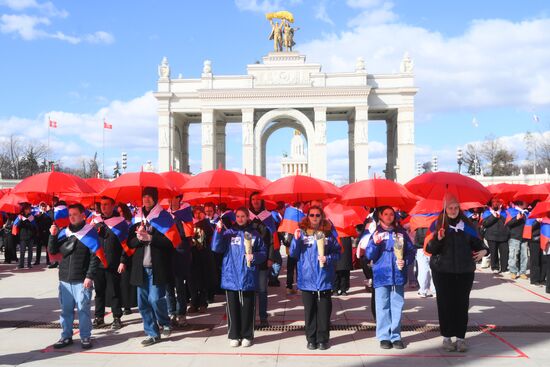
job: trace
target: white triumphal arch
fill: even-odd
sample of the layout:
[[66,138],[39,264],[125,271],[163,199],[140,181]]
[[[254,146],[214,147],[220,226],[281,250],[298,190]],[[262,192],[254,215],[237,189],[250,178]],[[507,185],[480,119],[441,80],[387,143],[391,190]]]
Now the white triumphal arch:
[[225,167],[225,128],[227,123],[242,123],[242,150],[243,168],[248,173],[266,176],[265,152],[267,140],[272,133],[281,127],[291,127],[301,132],[308,142],[308,163],[310,175],[320,178],[327,178],[327,121],[347,121],[349,144],[349,182],[369,178],[368,145],[368,132],[369,120],[385,120],[387,127],[387,154],[386,177],[403,183],[414,176],[414,99],[417,89],[414,85],[413,62],[406,54],[401,63],[400,72],[393,74],[368,74],[363,58],[358,58],[355,70],[350,72],[328,73],[322,72],[320,64],[306,62],[306,56],[290,51],[270,52],[260,63],[247,65],[247,75],[214,75],[211,62],[206,59],[200,79],[171,78],[168,60],[164,58],[158,68],[158,89],[155,95],[158,101],[159,147],[159,171],[173,169],[189,173],[189,125],[195,123],[201,124],[202,153],[202,171],[209,170],[221,165]]

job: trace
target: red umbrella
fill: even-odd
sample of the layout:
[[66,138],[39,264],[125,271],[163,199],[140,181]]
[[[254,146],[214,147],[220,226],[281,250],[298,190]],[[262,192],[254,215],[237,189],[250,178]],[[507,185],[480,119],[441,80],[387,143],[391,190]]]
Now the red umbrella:
[[152,187],[157,188],[159,196],[159,200],[167,197],[171,197],[177,194],[174,187],[162,176],[153,172],[134,172],[123,174],[109,183],[105,189],[99,195],[113,198],[117,202],[141,204],[142,194],[142,190],[146,187]]
[[175,171],[169,171],[167,172],[161,172],[160,175],[166,179],[173,187],[178,189],[178,190],[189,181],[192,177],[191,175]]
[[370,207],[391,206],[406,210],[414,207],[419,198],[412,194],[402,185],[391,180],[374,178],[361,181],[347,185],[343,192],[340,202],[347,205],[360,205]]
[[263,176],[251,175],[246,174],[247,177],[249,178],[261,187],[262,190],[269,185],[272,181],[271,181],[264,177]]
[[233,171],[218,168],[218,169],[204,172],[192,177],[189,181],[180,188],[182,192],[207,192],[216,193],[221,196],[224,195],[247,195],[254,191],[260,191],[261,187],[246,175]]
[[[441,200],[424,199],[419,201],[415,206],[409,213],[410,215],[421,214],[425,214],[438,213],[443,210],[443,201]],[[478,202],[464,202],[460,204],[461,210],[467,210],[475,208],[483,207],[486,205]]]
[[294,175],[281,178],[268,185],[261,193],[261,198],[277,201],[294,202],[299,201],[322,200],[341,196],[341,190],[334,185],[326,181],[306,176],[298,175]]
[[20,202],[21,203],[29,201],[23,196],[12,193],[8,193],[0,198],[0,211],[4,212],[18,214],[21,210]]
[[324,211],[327,218],[331,220],[339,235],[339,236],[344,237],[352,236],[356,237],[357,233],[355,229],[355,225],[362,224],[369,213],[367,210],[362,207],[354,206],[347,206],[337,203],[331,203],[324,208]]
[[78,194],[95,193],[94,189],[87,184],[82,178],[73,175],[60,172],[52,171],[53,172],[40,173],[26,178],[14,187],[12,192],[18,194],[23,194],[30,198],[33,196],[37,197],[52,196],[63,194]]
[[529,218],[542,218],[547,217],[550,211],[550,201],[541,201],[534,207],[529,216]]
[[528,185],[518,184],[501,183],[487,186],[487,188],[491,193],[495,197],[502,199],[506,204],[513,200],[514,195],[519,191],[529,186]]
[[86,178],[88,179],[84,179],[84,180],[88,185],[94,189],[96,193],[100,193],[109,183],[110,181],[105,179],[97,178]]
[[550,197],[550,183],[541,184],[532,186],[527,186],[521,189],[514,195],[513,200],[520,200],[525,202],[530,203],[536,200],[545,200]]
[[484,186],[477,181],[469,177],[457,173],[445,172],[429,172],[416,177],[404,185],[411,192],[422,197],[432,199],[443,200],[447,194],[454,196],[460,202],[477,202],[484,203],[488,202],[492,195]]

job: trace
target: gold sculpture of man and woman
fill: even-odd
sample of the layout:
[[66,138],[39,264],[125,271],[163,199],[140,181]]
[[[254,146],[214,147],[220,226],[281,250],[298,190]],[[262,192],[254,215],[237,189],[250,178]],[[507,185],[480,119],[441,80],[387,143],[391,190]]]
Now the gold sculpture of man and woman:
[[274,22],[273,19],[278,17],[274,16],[269,17],[275,13],[273,13],[266,15],[270,21],[272,28],[269,39],[274,41],[274,52],[280,52],[284,50],[288,51],[292,51],[293,46],[295,45],[294,38],[294,32],[300,28],[293,27],[289,24],[293,21],[293,17],[289,20],[287,16],[281,18],[281,22]]

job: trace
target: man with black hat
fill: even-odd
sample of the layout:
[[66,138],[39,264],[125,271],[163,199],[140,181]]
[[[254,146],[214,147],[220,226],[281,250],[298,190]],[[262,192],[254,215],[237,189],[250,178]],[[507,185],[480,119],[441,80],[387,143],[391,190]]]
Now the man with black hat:
[[166,299],[166,287],[172,275],[172,253],[174,249],[174,245],[163,230],[175,226],[172,216],[158,205],[158,190],[153,187],[145,187],[142,192],[142,199],[143,207],[138,210],[134,219],[134,223],[129,231],[128,246],[136,250],[132,258],[132,266],[131,283],[138,287],[138,308],[142,317],[145,331],[148,337],[140,343],[144,346],[149,346],[159,342],[161,337],[159,325],[163,328],[161,336],[168,337],[171,331]]
[[106,197],[102,197],[100,203],[100,215],[95,216],[92,221],[98,232],[99,239],[104,250],[108,266],[104,267],[100,262],[98,270],[94,279],[95,291],[95,318],[93,324],[94,328],[104,324],[105,308],[108,294],[107,289],[110,288],[112,292],[109,303],[113,314],[113,322],[110,329],[120,329],[122,326],[121,319],[122,315],[121,300],[121,273],[125,271],[127,263],[129,259],[122,247],[122,241],[126,241],[128,234],[128,225],[123,217],[120,217],[117,211],[115,211],[115,202],[112,198]]

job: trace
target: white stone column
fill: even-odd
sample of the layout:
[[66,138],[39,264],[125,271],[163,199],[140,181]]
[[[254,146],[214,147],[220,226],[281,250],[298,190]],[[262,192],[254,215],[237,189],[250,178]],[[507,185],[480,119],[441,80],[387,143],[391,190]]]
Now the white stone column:
[[214,115],[214,109],[209,109],[207,110],[202,110],[201,133],[202,131],[202,164],[201,168],[202,172],[214,169],[215,167],[215,160],[216,156],[215,149],[216,147],[214,143],[216,138],[215,134]]
[[172,137],[171,120],[170,112],[167,108],[166,110],[163,109],[158,111],[158,127],[159,131],[158,136],[158,145],[159,149],[158,154],[158,168],[159,172],[169,171],[173,155]]
[[308,162],[309,166],[309,171],[312,177],[323,179],[327,179],[327,144],[326,131],[327,127],[326,114],[326,107],[314,107],[314,121],[315,135],[314,140],[310,146],[310,150],[313,143],[315,146],[315,153],[314,160]]
[[242,165],[243,171],[249,174],[260,174],[259,172],[255,172],[254,167],[254,109],[250,108],[245,108],[247,109],[242,109]]
[[190,173],[189,158],[189,122],[183,122],[181,125],[182,152],[181,155],[182,159],[181,164],[180,171],[186,173]]
[[354,152],[355,141],[354,137],[355,121],[354,117],[350,117],[348,120],[348,160],[349,160],[348,164],[349,172],[348,177],[349,183],[355,182],[355,150]]
[[397,158],[397,117],[395,112],[391,117],[386,120],[387,156],[385,173],[385,177],[390,180],[396,180]]
[[355,107],[354,138],[354,154],[355,180],[360,181],[369,178],[368,142],[368,106],[357,106]]
[[216,154],[216,158],[214,166],[216,168],[221,167],[225,169],[226,167],[226,121],[217,121],[215,125],[216,133],[215,131],[216,141],[216,148],[215,146]]
[[397,114],[397,182],[404,184],[415,176],[415,153],[414,130],[414,108],[412,105],[404,107],[398,109]]

